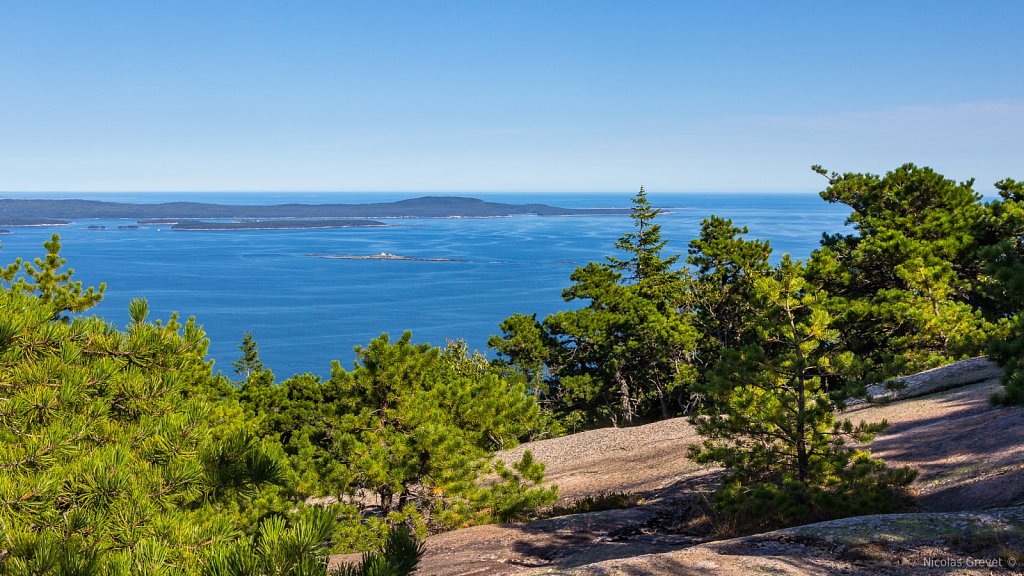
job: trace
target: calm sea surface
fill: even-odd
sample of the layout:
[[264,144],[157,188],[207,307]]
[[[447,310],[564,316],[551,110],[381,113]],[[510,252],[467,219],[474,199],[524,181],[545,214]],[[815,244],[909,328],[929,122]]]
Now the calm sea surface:
[[[393,219],[390,227],[322,230],[238,231],[171,231],[165,226],[148,226],[135,230],[117,230],[117,226],[135,222],[83,220],[59,228],[17,228],[1,238],[0,262],[43,254],[42,242],[58,231],[75,278],[89,285],[106,282],[106,297],[93,311],[121,327],[127,323],[129,300],[142,296],[149,301],[152,319],[165,318],[173,311],[196,317],[211,339],[210,354],[217,370],[230,374],[243,334],[251,329],[260,347],[262,359],[281,379],[301,371],[328,375],[332,359],[351,366],[354,348],[385,331],[395,336],[412,329],[414,341],[438,344],[460,338],[481,351],[504,318],[516,312],[547,314],[567,307],[560,295],[575,267],[614,254],[613,242],[632,227],[628,216],[574,217],[522,217],[489,219]],[[784,252],[804,259],[817,245],[823,231],[841,231],[848,209],[824,202],[814,194],[650,194],[651,203],[668,211],[660,219],[669,253],[685,253],[688,241],[698,233],[700,220],[714,213],[749,227],[751,237],[770,240],[776,261]],[[133,202],[195,201],[240,204],[375,202],[414,197],[418,194],[81,194],[45,195]],[[539,202],[566,207],[629,207],[631,194],[490,194],[477,196],[495,202]],[[382,252],[412,257],[456,259],[461,262],[334,260],[307,256],[312,253],[373,254]],[[89,225],[106,225],[107,230],[89,230]]]

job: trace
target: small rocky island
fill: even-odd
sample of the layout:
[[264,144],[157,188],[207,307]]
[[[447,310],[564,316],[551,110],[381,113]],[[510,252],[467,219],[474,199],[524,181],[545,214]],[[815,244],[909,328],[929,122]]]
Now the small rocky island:
[[431,262],[467,262],[467,260],[461,259],[443,258],[413,257],[398,255],[385,252],[381,252],[377,254],[362,255],[350,254],[327,254],[315,253],[307,254],[307,256],[327,259],[350,260],[389,260],[408,261]]

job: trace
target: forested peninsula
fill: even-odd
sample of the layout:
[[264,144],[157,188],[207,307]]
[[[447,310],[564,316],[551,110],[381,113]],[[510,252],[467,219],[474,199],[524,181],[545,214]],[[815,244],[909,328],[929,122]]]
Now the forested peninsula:
[[208,218],[225,219],[243,218],[276,219],[387,218],[471,218],[504,217],[519,215],[556,216],[593,215],[621,215],[630,213],[628,208],[618,209],[595,208],[581,209],[565,208],[536,203],[516,204],[491,202],[474,197],[422,197],[391,202],[352,204],[305,204],[293,203],[273,205],[232,205],[190,202],[179,202],[144,204],[71,199],[0,199],[0,226],[52,225],[67,224],[70,219],[127,219],[171,221]]

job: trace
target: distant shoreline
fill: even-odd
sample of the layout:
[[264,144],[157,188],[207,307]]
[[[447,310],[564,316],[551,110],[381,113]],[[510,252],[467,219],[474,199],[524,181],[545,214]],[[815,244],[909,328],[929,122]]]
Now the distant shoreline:
[[40,227],[53,227],[66,226],[72,223],[68,221],[57,221],[47,218],[42,218],[34,219],[30,217],[6,218],[0,217],[0,225],[13,228]]
[[371,220],[279,220],[255,221],[227,222],[217,222],[186,220],[174,223],[169,229],[176,231],[228,231],[251,230],[286,230],[309,229],[325,229],[363,227],[384,227],[389,225],[382,222]]
[[[599,215],[616,216],[630,214],[629,209],[611,208],[564,208],[537,203],[521,204],[490,202],[475,198],[448,196],[428,196],[392,202],[353,204],[315,204],[233,205],[191,202],[174,202],[150,204],[76,200],[0,199],[0,226],[12,226],[69,224],[68,220],[97,219],[130,219],[142,224],[164,224],[175,222],[183,229],[201,229],[185,222],[199,220],[259,220],[264,224],[270,221],[305,221],[298,228],[348,227],[340,226],[313,225],[305,223],[336,219],[455,218],[493,218],[525,215],[544,216],[590,216]],[[225,226],[220,221],[206,224],[205,229],[260,229],[243,222],[233,222],[244,226]],[[285,224],[274,223],[264,227],[276,229],[288,228]]]

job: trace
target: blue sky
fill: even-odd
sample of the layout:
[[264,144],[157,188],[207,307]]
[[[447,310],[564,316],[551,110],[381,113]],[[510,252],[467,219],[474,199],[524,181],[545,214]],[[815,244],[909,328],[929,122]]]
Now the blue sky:
[[1019,38],[1024,3],[1014,1],[610,2],[380,1],[376,2],[0,1],[0,191],[158,191],[249,190],[482,192],[491,191],[633,191],[643,183],[650,191],[817,191],[824,182],[808,168],[816,162],[834,170],[883,172],[907,161],[929,166],[955,179],[976,178],[983,193],[1002,177],[1024,178],[1024,46]]

